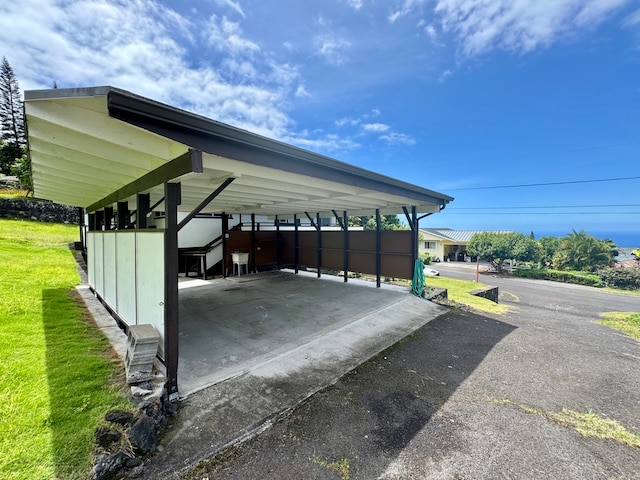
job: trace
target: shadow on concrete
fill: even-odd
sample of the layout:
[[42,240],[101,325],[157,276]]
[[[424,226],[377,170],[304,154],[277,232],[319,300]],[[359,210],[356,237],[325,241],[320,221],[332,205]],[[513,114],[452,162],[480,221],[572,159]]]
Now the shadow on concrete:
[[338,478],[335,470],[326,465],[343,461],[349,465],[349,479],[378,478],[414,437],[438,411],[498,343],[517,327],[484,316],[460,311],[453,311],[434,320],[341,378],[336,384],[316,394],[288,417],[269,430],[200,468],[198,474],[218,478],[274,478],[283,479],[306,478]]

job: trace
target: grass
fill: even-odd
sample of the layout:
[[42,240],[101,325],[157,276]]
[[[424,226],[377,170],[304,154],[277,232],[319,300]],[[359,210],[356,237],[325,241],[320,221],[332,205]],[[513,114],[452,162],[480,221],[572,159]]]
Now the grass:
[[335,462],[331,462],[316,455],[314,455],[311,460],[314,463],[323,467],[327,468],[336,472],[340,475],[340,480],[350,480],[350,467],[349,463],[347,459],[341,459]]
[[491,399],[492,403],[501,404],[514,405],[527,413],[539,415],[553,422],[565,427],[573,429],[585,437],[590,437],[602,439],[609,439],[628,446],[636,448],[640,448],[640,435],[630,431],[621,424],[615,420],[604,418],[592,412],[579,412],[563,408],[560,412],[550,412],[537,409],[507,400]]
[[23,198],[27,195],[27,191],[26,190],[14,189],[0,188],[0,198]]
[[602,313],[603,320],[598,322],[618,330],[640,341],[640,313],[634,312],[608,312],[603,314]]
[[640,290],[626,290],[609,287],[604,287],[603,290],[608,292],[633,296],[640,296]]
[[432,287],[446,288],[448,291],[448,297],[451,301],[468,306],[478,311],[497,314],[503,314],[509,311],[508,305],[497,304],[484,298],[475,296],[468,293],[474,290],[486,287],[486,285],[472,281],[467,281],[442,277],[425,277],[427,286]]
[[79,281],[74,258],[66,245],[77,238],[77,227],[54,224],[0,219],[0,263],[3,267],[0,284],[0,402],[3,407],[0,424],[0,477],[7,480],[30,479],[86,479],[92,453],[94,432],[102,424],[104,413],[115,408],[131,409],[130,405],[111,380],[119,371],[118,364],[110,355],[111,350],[107,340],[91,322],[75,297],[73,288]]

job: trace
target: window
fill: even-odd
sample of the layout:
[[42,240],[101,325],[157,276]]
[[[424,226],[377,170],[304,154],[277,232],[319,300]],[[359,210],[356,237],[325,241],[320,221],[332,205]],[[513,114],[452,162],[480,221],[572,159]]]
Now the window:
[[424,243],[424,248],[427,249],[436,249],[436,242],[432,242],[426,241]]

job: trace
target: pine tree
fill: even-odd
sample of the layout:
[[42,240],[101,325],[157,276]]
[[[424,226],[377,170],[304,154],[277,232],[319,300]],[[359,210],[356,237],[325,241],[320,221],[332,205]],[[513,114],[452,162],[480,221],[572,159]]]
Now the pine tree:
[[3,57],[0,69],[0,118],[1,122],[2,138],[8,145],[12,145],[19,148],[26,146],[26,139],[24,121],[23,106],[18,81],[6,57]]

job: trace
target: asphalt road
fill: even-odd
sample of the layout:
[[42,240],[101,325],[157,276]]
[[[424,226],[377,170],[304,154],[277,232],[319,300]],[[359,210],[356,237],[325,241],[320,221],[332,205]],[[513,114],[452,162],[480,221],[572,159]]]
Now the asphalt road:
[[[255,438],[229,451],[185,476],[194,479],[485,479],[640,479],[640,448],[623,445],[615,440],[582,436],[573,426],[561,424],[556,414],[565,410],[594,413],[601,419],[614,419],[628,430],[640,435],[640,343],[596,322],[605,311],[640,311],[640,297],[606,293],[593,288],[538,281],[482,276],[482,282],[500,287],[500,301],[513,307],[508,314],[496,317],[455,310],[443,315],[341,379],[337,384],[315,395],[290,416]],[[439,264],[441,274],[474,280],[475,272]]]

